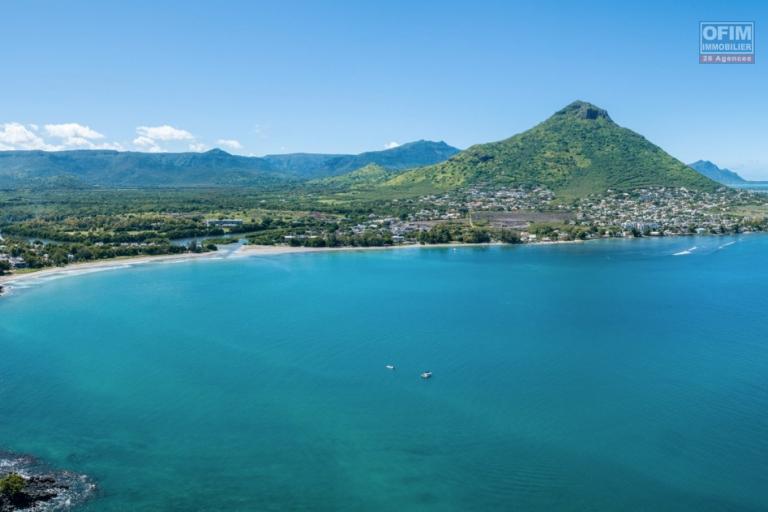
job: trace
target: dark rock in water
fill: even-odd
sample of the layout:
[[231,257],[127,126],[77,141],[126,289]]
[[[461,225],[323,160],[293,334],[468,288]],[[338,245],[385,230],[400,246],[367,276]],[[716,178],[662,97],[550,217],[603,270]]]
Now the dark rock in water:
[[22,477],[25,481],[23,489],[17,492],[0,494],[0,512],[8,512],[16,510],[32,509],[38,505],[50,502],[60,495],[68,491],[69,486],[59,482],[54,478],[50,476],[31,476],[27,478]]
[[80,475],[66,471],[55,471],[48,468],[34,458],[0,451],[0,481],[9,475],[19,475],[23,480],[23,484],[20,489],[6,489],[6,492],[0,492],[0,512],[33,511],[43,512],[48,511],[66,510],[82,502],[93,493],[95,486],[85,475]]

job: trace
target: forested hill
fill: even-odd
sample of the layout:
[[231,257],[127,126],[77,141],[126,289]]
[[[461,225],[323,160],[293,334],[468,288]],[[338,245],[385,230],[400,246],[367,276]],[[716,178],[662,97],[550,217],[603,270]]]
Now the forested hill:
[[659,187],[687,187],[700,190],[715,190],[718,184],[693,170],[638,134],[615,123],[605,110],[583,101],[577,101],[570,104],[540,124],[524,132],[502,141],[473,146],[442,163],[402,173],[386,182],[384,187],[420,190],[427,188],[448,189],[477,184],[517,186],[522,185],[542,185],[568,196],[581,196],[610,189],[623,190],[652,186]]
[[0,186],[51,185],[65,184],[73,185],[111,187],[169,187],[261,183],[275,177],[270,171],[267,163],[261,159],[238,156],[215,149],[204,153],[157,153],[121,152],[106,150],[83,150],[54,152],[40,151],[10,151],[0,152]]
[[53,152],[41,151],[0,151],[0,188],[10,188],[32,186],[65,187],[91,186],[110,187],[139,187],[247,186],[291,180],[301,180],[340,175],[371,164],[376,164],[387,169],[396,170],[423,166],[443,161],[459,151],[443,142],[417,141],[390,149],[352,155],[296,154],[253,157],[233,155],[219,149],[201,153],[157,153],[121,152],[106,150],[82,150]]

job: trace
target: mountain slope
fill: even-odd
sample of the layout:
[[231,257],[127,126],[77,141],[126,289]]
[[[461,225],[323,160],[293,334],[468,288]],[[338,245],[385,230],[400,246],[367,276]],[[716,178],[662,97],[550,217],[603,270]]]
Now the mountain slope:
[[417,167],[443,161],[459,151],[443,142],[418,141],[387,150],[351,155],[331,155],[309,154],[275,155],[264,157],[235,156],[217,148],[204,153],[148,153],[101,150],[80,150],[55,152],[37,151],[0,151],[0,188],[12,188],[30,186],[56,187],[59,183],[72,186],[131,187],[251,186],[338,175],[375,163],[390,169],[401,169]]
[[302,178],[316,178],[339,175],[354,171],[370,164],[375,164],[385,168],[398,170],[423,166],[443,162],[460,151],[442,141],[437,142],[420,140],[395,147],[387,150],[367,152],[356,155],[343,155],[302,153],[279,155],[268,155],[264,157],[271,170],[275,171],[290,172]]
[[215,149],[204,153],[156,153],[122,152],[103,150],[84,150],[53,152],[37,151],[12,151],[0,152],[0,182],[13,181],[20,183],[67,178],[92,186],[113,187],[205,186],[210,185],[250,185],[273,181],[278,178],[261,159],[232,155],[221,150]]
[[606,111],[586,102],[576,101],[556,113],[548,119],[529,130],[502,141],[472,146],[443,163],[406,172],[389,180],[384,186],[404,189],[423,189],[427,186],[443,190],[469,185],[544,185],[565,196],[580,196],[612,189],[624,190],[649,186],[686,187],[703,190],[714,190],[719,186],[666,153],[640,135],[613,122]]
[[328,177],[311,181],[308,183],[322,189],[340,189],[344,190],[349,189],[353,190],[358,189],[368,189],[385,182],[400,173],[398,170],[390,170],[376,164],[369,164],[364,167],[348,173],[340,175]]
[[713,180],[726,185],[735,185],[748,183],[744,179],[735,172],[724,168],[720,168],[712,162],[700,160],[699,161],[689,164],[689,166],[701,174]]

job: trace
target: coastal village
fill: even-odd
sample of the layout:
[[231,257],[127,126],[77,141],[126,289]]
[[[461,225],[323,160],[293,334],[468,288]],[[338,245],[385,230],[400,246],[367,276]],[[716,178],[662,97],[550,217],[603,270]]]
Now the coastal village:
[[[394,244],[424,242],[421,234],[442,225],[451,225],[487,231],[491,239],[497,239],[502,231],[515,232],[517,242],[530,243],[581,240],[618,237],[675,236],[740,233],[766,230],[765,209],[753,214],[740,210],[741,206],[761,204],[768,209],[768,195],[725,188],[713,193],[692,191],[681,188],[652,188],[624,192],[609,190],[603,194],[580,199],[570,204],[557,201],[554,192],[541,187],[523,188],[492,189],[471,188],[463,192],[424,196],[409,202],[412,213],[398,217],[371,213],[364,221],[342,227],[348,218],[341,219],[342,226],[332,233],[336,236],[362,237],[367,234],[388,239]],[[283,242],[297,244],[321,239],[329,233],[319,226],[314,229],[294,231],[283,236]]]
[[[768,194],[722,188],[715,192],[690,191],[684,188],[644,188],[628,192],[611,190],[568,202],[558,197],[556,193],[544,187],[472,187],[456,192],[396,200],[356,215],[319,211],[273,212],[259,219],[236,215],[208,218],[199,214],[172,213],[165,217],[152,218],[149,231],[138,233],[122,231],[120,236],[102,229],[81,234],[82,244],[59,241],[48,231],[40,231],[40,240],[35,237],[34,225],[6,226],[0,242],[0,274],[107,258],[212,251],[222,244],[241,241],[256,245],[284,245],[296,247],[361,247],[412,244],[501,242],[510,243],[546,243],[618,237],[648,237],[742,233],[767,230]],[[164,223],[174,226],[184,223],[186,237],[175,239],[163,230]],[[14,236],[14,228],[25,236]]]

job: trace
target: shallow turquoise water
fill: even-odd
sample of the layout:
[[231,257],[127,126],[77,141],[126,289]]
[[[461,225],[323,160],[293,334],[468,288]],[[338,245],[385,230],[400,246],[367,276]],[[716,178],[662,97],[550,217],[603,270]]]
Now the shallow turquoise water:
[[[90,511],[299,510],[768,511],[768,236],[594,242],[580,245],[410,250],[294,255],[150,265],[53,280],[0,298],[0,448],[38,455],[53,465],[90,474],[99,483],[99,495],[84,508]],[[424,368],[435,372],[429,382],[418,378]]]

